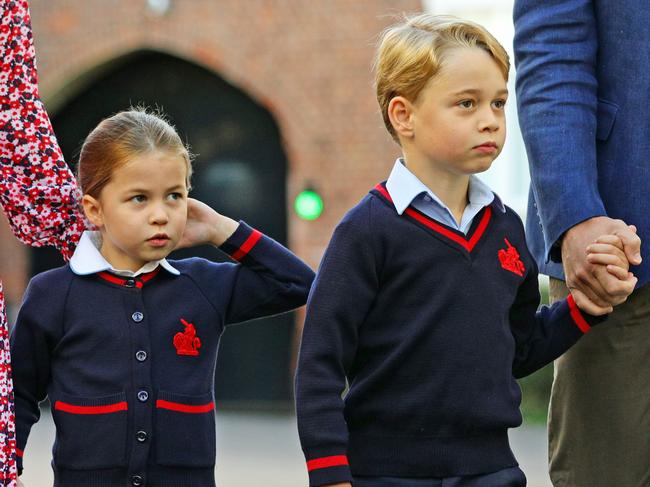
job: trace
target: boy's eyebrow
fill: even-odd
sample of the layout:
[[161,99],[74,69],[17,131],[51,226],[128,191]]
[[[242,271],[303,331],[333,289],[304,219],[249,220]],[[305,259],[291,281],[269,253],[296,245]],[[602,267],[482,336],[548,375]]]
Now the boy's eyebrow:
[[[474,95],[482,93],[482,91],[483,90],[467,88],[469,89],[464,89],[460,91],[453,93],[454,96],[457,96],[467,94],[472,94]],[[497,96],[502,95],[506,95],[509,93],[507,89],[503,88],[505,89],[498,90],[496,94]]]

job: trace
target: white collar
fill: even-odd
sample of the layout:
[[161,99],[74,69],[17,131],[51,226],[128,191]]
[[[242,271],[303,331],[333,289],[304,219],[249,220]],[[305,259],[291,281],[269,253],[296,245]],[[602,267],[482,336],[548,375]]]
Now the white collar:
[[94,231],[84,231],[70,261],[70,267],[73,272],[78,275],[89,275],[104,271],[110,271],[121,276],[134,277],[144,273],[150,272],[157,268],[159,265],[170,273],[176,275],[181,274],[165,259],[148,262],[136,272],[114,269],[111,265],[102,255],[99,251],[101,244],[101,236],[100,232]]
[[[398,158],[396,161],[386,184],[387,189],[390,195],[398,214],[402,214],[417,196],[423,193],[427,193],[431,198],[443,208],[448,207],[440,200],[438,196],[416,177],[405,165],[402,159]],[[468,193],[469,205],[481,207],[487,206],[493,203],[500,211],[505,212],[505,208],[500,198],[482,181],[478,177],[471,175],[469,179],[469,189]]]

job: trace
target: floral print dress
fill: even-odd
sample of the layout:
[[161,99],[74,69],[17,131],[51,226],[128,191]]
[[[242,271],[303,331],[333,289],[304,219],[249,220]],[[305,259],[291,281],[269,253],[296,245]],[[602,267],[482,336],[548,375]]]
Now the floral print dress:
[[[65,162],[57,142],[48,116],[38,94],[35,54],[27,0],[0,0],[0,48],[2,52],[0,71],[0,204],[16,237],[24,243],[33,246],[56,246],[66,259],[71,256],[85,225],[78,203],[78,190],[74,177]],[[0,283],[0,486],[16,486],[15,431],[8,331],[1,280]]]

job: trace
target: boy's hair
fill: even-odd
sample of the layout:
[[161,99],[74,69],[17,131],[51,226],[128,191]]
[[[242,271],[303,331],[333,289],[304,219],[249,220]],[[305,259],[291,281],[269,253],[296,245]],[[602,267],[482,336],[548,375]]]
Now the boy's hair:
[[96,198],[100,195],[101,191],[110,180],[114,170],[122,166],[134,157],[154,151],[163,151],[183,158],[187,166],[186,184],[189,190],[192,170],[191,162],[192,156],[173,126],[166,119],[161,111],[152,112],[143,107],[136,107],[118,113],[104,120],[90,132],[83,144],[80,152],[77,176],[82,192]]
[[439,71],[443,62],[445,52],[452,48],[465,47],[480,47],[493,57],[507,82],[509,70],[509,56],[499,42],[483,27],[475,23],[450,16],[440,16],[428,14],[421,14],[404,18],[403,21],[384,30],[380,36],[374,64],[376,93],[386,127],[395,141],[400,143],[388,117],[388,105],[394,96],[402,96],[414,103],[426,85]]

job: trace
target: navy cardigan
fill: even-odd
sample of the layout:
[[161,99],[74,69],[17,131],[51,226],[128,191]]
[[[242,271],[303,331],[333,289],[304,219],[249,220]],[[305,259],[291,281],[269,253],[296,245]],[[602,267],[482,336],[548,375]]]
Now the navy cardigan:
[[73,273],[67,265],[32,278],[11,337],[16,406],[17,446],[20,454],[25,447],[30,429],[39,418],[39,402],[49,396],[57,432],[52,458],[57,487],[147,485],[175,487],[214,486],[215,443],[214,374],[219,339],[226,325],[284,312],[304,304],[313,278],[313,271],[284,247],[243,223],[220,248],[241,263],[214,263],[200,258],[172,261],[181,274],[177,276],[160,269],[136,278],[123,278],[106,272],[82,277]]

